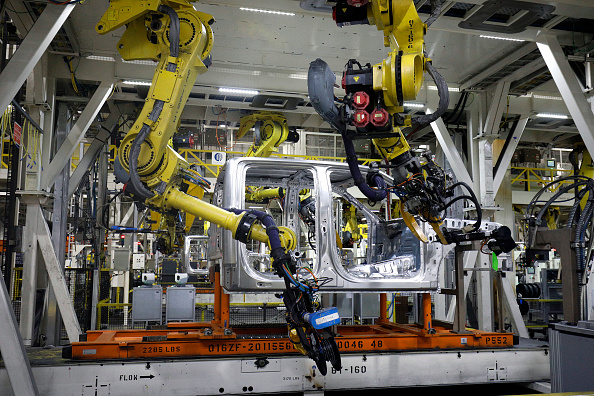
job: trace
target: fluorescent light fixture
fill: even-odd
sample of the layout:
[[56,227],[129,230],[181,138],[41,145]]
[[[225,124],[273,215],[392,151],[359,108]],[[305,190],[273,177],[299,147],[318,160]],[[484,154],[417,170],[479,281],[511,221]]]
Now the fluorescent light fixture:
[[259,91],[255,90],[244,89],[228,88],[219,88],[220,93],[221,92],[228,93],[232,93],[242,95],[252,96],[255,95],[259,94]]
[[219,124],[219,127],[222,128],[226,127],[226,124]]
[[[451,92],[460,92],[460,91],[459,87],[448,87],[448,91]],[[438,90],[437,86],[433,85],[428,85],[428,90],[434,91],[438,91]]]
[[422,103],[406,102],[404,102],[404,107],[415,108],[423,108],[426,106]]
[[294,79],[307,80],[308,76],[307,74],[297,73],[293,73],[289,75],[289,78]]
[[125,80],[121,82],[124,84],[137,85],[145,86],[149,86],[153,84],[149,81],[128,80]]
[[150,60],[136,60],[130,61],[122,59],[122,62],[126,64],[132,64],[143,65],[154,66],[158,64],[158,62]]
[[562,97],[546,95],[540,95],[534,94],[533,93],[532,98],[537,99],[556,100],[561,101],[563,100]]
[[213,71],[227,73],[232,74],[247,75],[251,75],[256,76],[261,75],[262,72],[258,70],[242,70],[230,68],[211,66],[208,71]]
[[240,7],[240,10],[247,11],[257,12],[262,13],[273,14],[277,15],[294,16],[295,14],[296,13],[278,11],[261,9],[249,8],[244,7]]
[[509,38],[496,36],[486,35],[480,35],[481,38],[486,38],[499,40],[510,41],[520,42],[524,42],[526,40],[521,39]]
[[115,60],[115,58],[111,56],[104,56],[94,55],[90,55],[85,57],[87,58],[85,59],[103,61],[107,61],[114,62]]
[[570,117],[566,115],[562,114],[548,113],[538,113],[537,112],[536,117],[546,118],[563,119],[569,119]]

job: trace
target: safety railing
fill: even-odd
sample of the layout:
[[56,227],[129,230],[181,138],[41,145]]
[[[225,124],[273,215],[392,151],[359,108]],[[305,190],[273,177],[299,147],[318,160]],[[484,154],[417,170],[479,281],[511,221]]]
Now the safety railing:
[[10,148],[12,131],[12,110],[10,105],[2,115],[0,119],[0,169],[7,169],[9,165],[9,160],[10,156],[9,152]]
[[23,267],[13,267],[10,295],[10,296],[14,313],[18,323],[20,323],[20,319],[22,295],[22,279]]
[[[20,162],[23,164],[26,171],[34,171],[41,167],[41,135],[43,132],[40,128],[24,110],[14,102],[5,110],[0,119],[0,169],[9,169],[11,142],[21,147],[19,155]],[[22,120],[17,124],[15,116],[17,112],[21,114]]]
[[[230,321],[229,325],[238,327],[243,326],[264,325],[277,325],[286,323],[285,316],[286,311],[284,305],[280,303],[230,303]],[[110,303],[107,299],[100,301],[97,305],[97,330],[117,330],[137,328],[144,328],[147,322],[132,322],[132,303]],[[214,317],[214,304],[210,303],[195,303],[195,320],[198,322],[210,322]]]
[[22,281],[22,277],[23,267],[14,267],[13,269],[11,287],[11,300],[13,301],[21,299]]
[[[97,330],[116,330],[132,328],[132,324],[131,311],[132,303],[111,303],[106,300],[102,300],[97,305]],[[139,321],[137,325],[141,325]]]
[[[211,154],[217,152],[213,150],[189,149],[180,149],[176,151],[188,162],[194,164],[204,167],[207,173],[205,177],[218,177],[219,171],[223,165],[211,164],[202,159],[200,154]],[[280,158],[289,158],[305,160],[330,161],[342,162],[347,161],[345,157],[318,156],[306,155],[293,155],[289,154],[273,153],[271,157]],[[359,158],[360,165],[366,166],[372,163],[382,161],[379,159],[375,159]],[[112,163],[117,153],[117,148],[112,144],[109,149],[110,153],[110,160]],[[225,153],[229,156],[242,156],[246,153],[235,151],[226,151]]]
[[[539,190],[547,184],[562,177],[568,176],[572,174],[574,170],[548,168],[512,167],[511,168],[512,178],[511,185],[523,185],[526,191],[532,191],[535,187]],[[563,184],[572,182],[570,181],[566,182],[561,182],[554,185],[549,188],[550,192],[555,192]]]

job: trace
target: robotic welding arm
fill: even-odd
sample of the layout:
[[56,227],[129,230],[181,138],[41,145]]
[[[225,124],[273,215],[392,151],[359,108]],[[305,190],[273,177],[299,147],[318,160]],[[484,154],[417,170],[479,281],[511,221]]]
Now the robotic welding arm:
[[[396,194],[400,201],[400,211],[406,224],[419,239],[426,242],[427,240],[414,216],[430,223],[443,244],[458,243],[462,237],[448,230],[443,224],[446,209],[461,199],[472,201],[479,216],[474,225],[463,231],[464,238],[481,239],[486,237],[479,232],[481,221],[481,206],[469,185],[460,182],[448,186],[446,174],[433,160],[432,154],[427,151],[418,156],[414,154],[400,129],[401,126],[424,126],[438,119],[448,109],[449,97],[447,85],[425,54],[424,36],[428,26],[419,19],[413,0],[338,0],[333,15],[338,26],[357,24],[373,24],[384,33],[384,45],[391,49],[387,58],[375,65],[362,64],[352,58],[346,63],[342,78],[342,87],[347,94],[340,100],[334,96],[335,75],[323,60],[317,59],[311,63],[308,75],[308,89],[311,102],[316,111],[342,135],[349,167],[355,183],[362,193],[371,201],[382,201],[390,193]],[[386,163],[379,166],[391,169],[394,182],[389,187],[378,172],[368,172],[365,179],[360,171],[353,143],[353,139],[371,139]],[[415,99],[423,83],[425,70],[431,75],[437,86],[440,99],[438,108],[434,113],[412,118],[402,115],[404,101]],[[454,189],[459,186],[468,192],[454,198]]]
[[287,141],[295,143],[299,140],[299,135],[295,132],[289,129],[287,120],[282,113],[260,111],[241,118],[237,138],[240,139],[247,134],[250,129],[254,127],[254,143],[248,150],[245,155],[247,157],[270,157],[283,142]]
[[[326,361],[330,361],[335,369],[340,369],[340,357],[331,331],[326,327],[320,329],[315,326],[316,317],[321,311],[313,304],[313,295],[317,288],[316,283],[296,277],[297,265],[291,252],[296,245],[294,233],[288,229],[276,226],[271,217],[264,213],[222,209],[185,193],[193,185],[202,185],[204,181],[168,143],[179,125],[182,111],[198,74],[206,72],[210,62],[213,35],[210,25],[215,21],[212,16],[195,10],[188,0],[156,0],[148,2],[139,2],[135,0],[111,0],[109,8],[96,26],[97,33],[104,34],[126,24],[126,30],[118,44],[118,49],[124,60],[151,59],[159,62],[144,106],[138,118],[120,145],[115,166],[120,176],[127,183],[125,189],[149,207],[162,213],[169,213],[179,210],[218,225],[232,232],[234,238],[244,243],[251,239],[269,244],[274,267],[278,275],[285,280],[286,288],[284,295],[289,333],[297,349],[315,360],[321,373],[326,374]],[[329,327],[336,321],[327,321]]]

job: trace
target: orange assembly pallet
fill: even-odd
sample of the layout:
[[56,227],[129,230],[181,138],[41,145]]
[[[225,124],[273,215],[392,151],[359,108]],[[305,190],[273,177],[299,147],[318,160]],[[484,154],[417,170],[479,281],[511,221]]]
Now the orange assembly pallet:
[[[64,350],[64,358],[82,360],[163,358],[207,356],[270,355],[298,354],[291,341],[285,336],[287,327],[251,328],[241,328],[226,332],[216,329],[210,333],[211,323],[170,323],[165,330],[138,330],[88,331],[86,342],[76,342]],[[338,326],[336,341],[340,352],[380,352],[414,350],[511,347],[514,343],[513,333],[498,333],[469,330],[467,334],[457,334],[442,327],[436,327],[430,332],[424,331],[420,325],[403,325],[383,321],[375,325]]]
[[[202,357],[250,355],[276,355],[299,354],[288,337],[287,326],[242,328],[229,329],[229,295],[224,293],[220,283],[220,273],[215,271],[214,294],[214,317],[211,322],[191,323],[184,322],[170,323],[163,329],[153,330],[114,330],[88,331],[86,341],[74,343],[63,349],[63,357],[78,360],[91,360]],[[393,323],[387,320],[385,310],[380,310],[380,316],[375,325],[337,326],[335,339],[340,352],[376,352],[473,348],[499,348],[514,346],[514,337],[512,333],[499,333],[468,329],[460,333],[432,322],[431,303],[431,294],[425,293],[422,298],[423,314],[423,323],[418,325],[401,324]],[[380,294],[380,306],[386,306],[386,294]]]

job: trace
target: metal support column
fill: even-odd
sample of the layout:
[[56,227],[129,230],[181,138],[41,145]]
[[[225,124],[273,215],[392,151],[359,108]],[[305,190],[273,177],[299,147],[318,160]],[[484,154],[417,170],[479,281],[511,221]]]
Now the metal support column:
[[27,78],[47,48],[74,8],[74,5],[68,5],[64,6],[48,4],[15,53],[11,58],[8,64],[0,75],[0,91],[2,94],[0,97],[0,112],[4,112],[7,107]]
[[26,209],[26,221],[23,233],[23,250],[25,250],[22,275],[21,303],[20,326],[20,333],[23,339],[24,345],[29,346],[35,344],[38,340],[33,340],[34,328],[35,324],[34,319],[36,304],[37,280],[38,263],[37,254],[37,241],[36,237],[39,211],[39,202],[35,203],[28,203]]
[[474,139],[478,139],[478,163],[480,175],[478,179],[481,205],[486,208],[493,208],[496,190],[494,189],[492,151],[492,141],[498,134],[502,116],[507,104],[507,98],[510,87],[510,81],[501,80],[495,87],[491,103],[484,125],[484,129],[479,131],[479,135]]
[[487,116],[483,133],[484,135],[489,136],[497,134],[500,126],[502,116],[507,104],[507,96],[509,92],[511,83],[504,80],[496,84],[492,100]]
[[2,359],[7,371],[14,395],[35,396],[39,394],[24,347],[19,331],[12,307],[11,302],[5,283],[0,280],[0,351]]
[[[44,130],[43,139],[41,146],[41,165],[43,169],[47,169],[51,160],[53,137],[55,118],[55,112],[54,112],[56,101],[56,79],[54,78],[46,77],[47,91],[47,98],[48,110],[45,111],[43,127]],[[42,180],[40,188],[44,186]]]
[[474,93],[475,99],[470,107],[467,125],[467,141],[469,156],[469,164],[474,182],[472,186],[475,192],[479,192],[479,180],[480,178],[478,141],[477,138],[484,129],[484,114],[486,111],[486,92],[478,92]]
[[536,38],[538,47],[562,96],[565,103],[582,138],[589,152],[594,154],[594,114],[591,107],[582,91],[582,88],[569,64],[561,47],[556,37],[539,31]]
[[473,243],[466,245],[457,244],[455,248],[455,273],[456,285],[455,289],[441,290],[455,296],[455,306],[453,322],[453,332],[460,334],[467,333],[466,326],[467,308],[466,301],[465,278],[465,266],[464,253],[469,250],[477,250],[474,241]]
[[495,205],[494,200],[495,194],[493,186],[493,165],[492,142],[492,138],[480,138],[478,142],[478,151],[479,157],[478,161],[480,176],[478,180],[480,196],[479,197],[481,205],[484,209],[493,209]]
[[[94,247],[95,254],[94,256],[92,286],[93,284],[92,304],[90,312],[90,317],[91,329],[95,329],[99,287],[99,279],[102,260],[106,260],[103,253],[106,240],[106,236],[104,231],[101,227],[96,227],[96,234],[95,239],[96,243]],[[104,143],[100,149],[98,161],[99,161],[98,190],[97,202],[96,204],[97,208],[103,208],[107,202],[109,197],[107,193],[108,159],[108,147]],[[127,315],[123,318],[127,322]],[[79,167],[82,165],[79,162]],[[109,208],[104,209],[109,211]]]
[[[67,238],[67,227],[68,205],[69,196],[67,195],[70,172],[70,162],[69,157],[62,170],[55,179],[52,224],[52,243],[61,269],[64,271],[65,259],[65,246]],[[56,307],[56,297],[51,287],[48,287],[47,294],[46,337],[48,344],[55,345],[60,345],[61,335],[61,320],[59,311]],[[60,103],[58,109],[58,120],[56,129],[54,133],[55,137],[56,147],[61,147],[70,132],[70,112],[66,103]],[[52,162],[56,159],[54,155]]]
[[[478,251],[466,251],[463,258],[464,266],[464,270],[468,270],[473,268],[477,262]],[[448,322],[453,322],[455,318],[456,308],[457,295],[453,293],[449,308],[447,311],[446,320]],[[465,299],[468,292],[470,284],[471,278],[470,276],[465,276],[463,285],[464,289],[463,294]]]
[[493,275],[491,257],[479,252],[478,256],[475,274],[478,289],[477,292],[477,317],[479,329],[486,331],[494,331],[494,314],[493,291]]
[[455,249],[455,262],[456,284],[456,308],[453,325],[453,332],[460,334],[467,332],[466,328],[466,319],[467,313],[466,296],[464,288],[464,275],[465,277],[463,254],[465,248],[458,244]]

